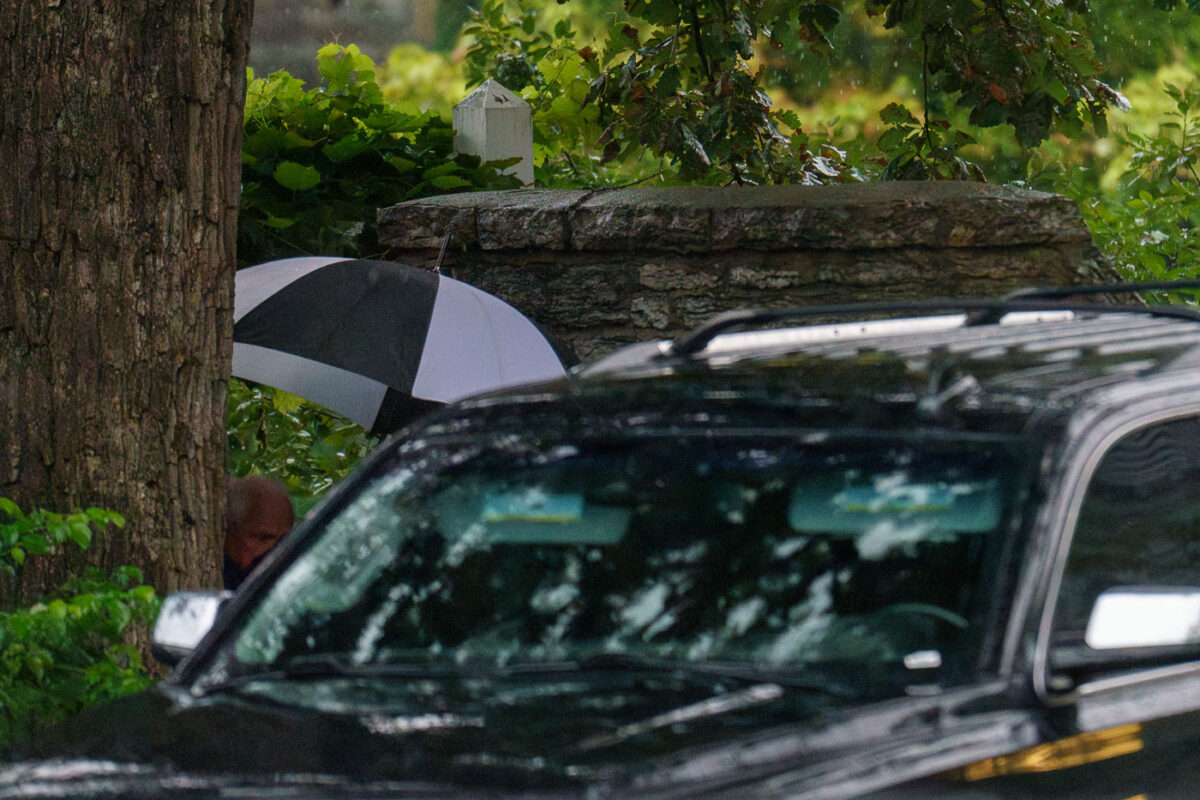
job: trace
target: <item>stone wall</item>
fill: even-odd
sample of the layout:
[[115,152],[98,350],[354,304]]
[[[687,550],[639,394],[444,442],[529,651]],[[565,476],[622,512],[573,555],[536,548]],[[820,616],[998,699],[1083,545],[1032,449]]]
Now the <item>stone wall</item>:
[[1065,197],[980,184],[950,183],[883,183],[822,187],[678,187],[588,191],[526,190],[449,195],[404,203],[380,211],[377,232],[391,259],[432,268],[447,234],[452,236],[442,271],[500,296],[570,344],[586,360],[630,342],[677,335],[719,312],[739,307],[797,305],[939,297],[993,297],[1024,286],[1093,283],[1115,279],[1091,240],[1077,207]]

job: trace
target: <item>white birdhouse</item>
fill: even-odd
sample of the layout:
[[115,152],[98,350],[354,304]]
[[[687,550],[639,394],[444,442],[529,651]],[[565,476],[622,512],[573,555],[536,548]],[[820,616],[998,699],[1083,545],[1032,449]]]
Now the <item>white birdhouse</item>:
[[494,80],[489,79],[458,104],[453,110],[454,146],[457,152],[477,155],[485,162],[520,157],[521,161],[504,171],[517,176],[526,187],[533,184],[532,130],[531,107],[527,102]]

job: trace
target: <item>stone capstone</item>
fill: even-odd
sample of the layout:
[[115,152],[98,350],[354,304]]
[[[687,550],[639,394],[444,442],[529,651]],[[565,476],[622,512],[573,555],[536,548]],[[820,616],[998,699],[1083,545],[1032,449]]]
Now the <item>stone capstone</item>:
[[892,182],[833,186],[711,187],[655,187],[600,190],[520,190],[458,194],[411,201],[380,210],[376,223],[379,240],[393,260],[431,268],[450,235],[442,270],[503,298],[571,345],[581,357],[596,357],[630,341],[677,336],[712,315],[738,307],[802,305],[945,297],[996,297],[1019,287],[1107,282],[1117,277],[1093,243],[1078,208],[1066,197],[1000,186],[954,182]]

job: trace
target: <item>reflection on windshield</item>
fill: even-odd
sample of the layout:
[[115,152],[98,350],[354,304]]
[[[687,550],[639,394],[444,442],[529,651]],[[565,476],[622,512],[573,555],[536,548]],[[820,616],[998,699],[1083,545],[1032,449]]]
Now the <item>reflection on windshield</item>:
[[979,598],[975,588],[1010,507],[1009,464],[1000,446],[975,443],[825,442],[815,447],[788,440],[677,436],[557,443],[515,453],[464,449],[444,456],[442,470],[391,468],[349,504],[265,594],[227,654],[221,670],[234,677],[329,655],[348,665],[427,664],[477,670],[618,655],[684,662],[742,663],[767,668],[845,664],[903,670],[906,656],[933,652],[908,664],[964,661]]

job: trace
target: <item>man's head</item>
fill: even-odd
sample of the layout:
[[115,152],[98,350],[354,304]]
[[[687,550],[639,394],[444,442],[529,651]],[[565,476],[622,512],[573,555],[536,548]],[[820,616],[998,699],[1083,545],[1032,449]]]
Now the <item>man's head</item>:
[[274,481],[261,476],[249,476],[242,478],[234,478],[229,481],[225,553],[241,570],[246,571],[273,547],[291,528],[294,522],[293,507],[284,489]]

